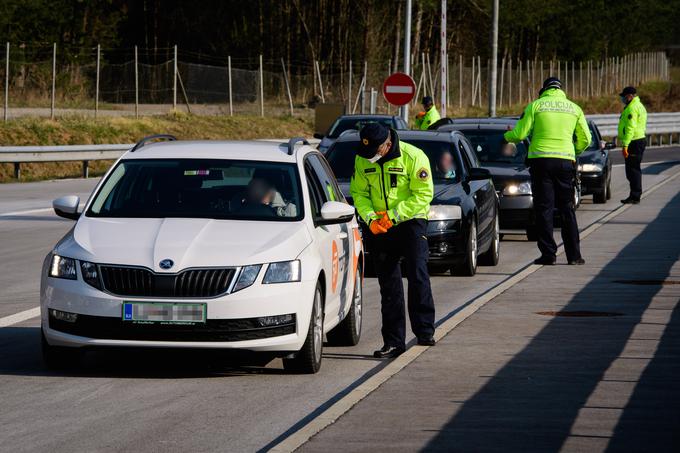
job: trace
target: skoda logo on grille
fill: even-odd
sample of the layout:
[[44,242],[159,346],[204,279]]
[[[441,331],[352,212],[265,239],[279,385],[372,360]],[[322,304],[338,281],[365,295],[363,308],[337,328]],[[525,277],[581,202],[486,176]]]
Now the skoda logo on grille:
[[165,259],[159,262],[160,269],[161,268],[166,270],[173,267],[174,263],[171,259]]

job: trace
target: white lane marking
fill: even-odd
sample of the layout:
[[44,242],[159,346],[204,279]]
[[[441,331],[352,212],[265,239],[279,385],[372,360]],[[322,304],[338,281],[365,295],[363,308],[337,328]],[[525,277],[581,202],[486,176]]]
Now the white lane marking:
[[6,317],[0,318],[0,328],[10,326],[31,319],[40,315],[40,307],[36,307],[31,309],[20,312]]
[[44,212],[53,211],[53,208],[36,208],[38,209],[34,209],[22,211],[16,211],[12,212],[0,213],[0,217],[18,216],[28,214]]
[[[671,163],[675,161],[673,160],[663,160],[663,161],[643,162],[641,165],[641,167],[643,167],[656,164]],[[614,167],[623,167],[625,166],[625,162],[624,164],[617,164],[611,165]]]
[[[307,424],[271,448],[270,452],[293,452],[307,442],[312,437],[336,421],[363,399],[425,352],[429,347],[415,345],[410,348],[400,356],[390,362],[381,370],[351,391]],[[511,277],[474,299],[438,327],[435,332],[435,339],[438,341],[491,300],[509,289],[542,267],[539,265],[530,264]],[[621,205],[594,222],[580,234],[581,239],[585,238],[634,205]],[[646,197],[666,184],[680,176],[680,171],[664,179],[643,193],[642,198]],[[556,254],[560,255],[565,252],[561,245]]]

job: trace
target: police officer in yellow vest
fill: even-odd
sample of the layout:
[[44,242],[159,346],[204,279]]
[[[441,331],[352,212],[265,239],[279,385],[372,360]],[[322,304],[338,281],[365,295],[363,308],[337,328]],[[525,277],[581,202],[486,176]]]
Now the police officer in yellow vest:
[[440,115],[438,111],[434,105],[432,98],[429,96],[425,96],[422,100],[423,110],[416,115],[415,124],[416,128],[422,130],[428,130],[429,127],[436,122],[441,119]]
[[629,86],[623,89],[623,91],[619,94],[621,101],[625,106],[620,117],[618,128],[618,137],[621,143],[623,156],[625,160],[625,164],[626,176],[630,185],[630,192],[628,197],[620,202],[627,204],[639,204],[642,192],[642,181],[641,164],[646,145],[646,133],[647,111],[637,95],[634,87]]
[[393,358],[405,351],[405,319],[404,296],[400,261],[403,257],[408,285],[408,308],[411,327],[421,345],[434,345],[434,305],[427,266],[429,251],[427,237],[427,218],[433,194],[433,183],[429,160],[422,150],[400,141],[396,132],[378,123],[370,123],[361,129],[358,153],[355,159],[355,167],[350,186],[350,192],[359,215],[369,227],[371,233],[364,239],[372,254],[381,294],[382,330],[384,346],[373,353],[376,358]]
[[575,214],[574,197],[576,170],[575,162],[576,156],[584,151],[591,141],[591,135],[581,108],[566,97],[560,80],[554,77],[549,77],[544,82],[538,98],[527,106],[514,129],[505,133],[503,138],[511,143],[517,143],[531,135],[531,140],[528,156],[532,185],[533,200],[538,234],[538,246],[542,256],[534,262],[538,264],[549,265],[555,264],[557,247],[553,235],[553,226],[554,208],[556,204],[560,214],[562,223],[561,232],[569,264],[585,264],[580,252],[578,225]]

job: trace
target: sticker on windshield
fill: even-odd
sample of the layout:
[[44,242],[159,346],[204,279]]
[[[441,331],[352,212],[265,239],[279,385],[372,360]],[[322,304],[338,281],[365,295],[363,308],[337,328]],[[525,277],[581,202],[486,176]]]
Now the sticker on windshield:
[[184,172],[184,176],[207,176],[210,174],[210,170],[185,170]]

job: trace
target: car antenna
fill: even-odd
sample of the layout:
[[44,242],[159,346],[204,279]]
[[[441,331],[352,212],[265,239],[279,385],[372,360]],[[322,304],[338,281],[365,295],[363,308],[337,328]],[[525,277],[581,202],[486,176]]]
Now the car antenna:
[[288,154],[292,156],[294,153],[296,144],[301,142],[304,145],[309,145],[309,142],[303,137],[294,137],[289,140],[287,145],[288,149]]
[[134,152],[139,149],[153,141],[177,141],[177,138],[175,136],[168,134],[158,134],[154,135],[151,135],[143,138],[135,144],[135,146],[129,152]]

